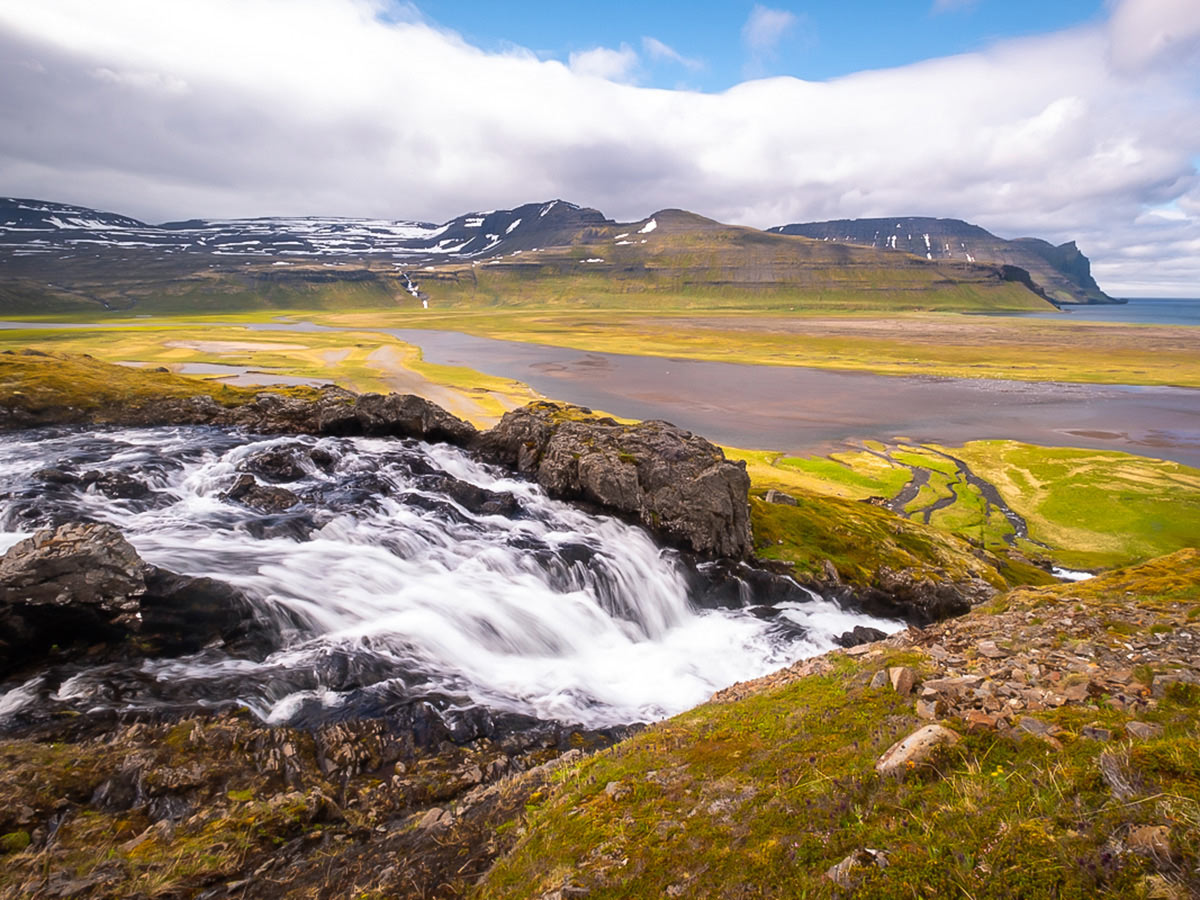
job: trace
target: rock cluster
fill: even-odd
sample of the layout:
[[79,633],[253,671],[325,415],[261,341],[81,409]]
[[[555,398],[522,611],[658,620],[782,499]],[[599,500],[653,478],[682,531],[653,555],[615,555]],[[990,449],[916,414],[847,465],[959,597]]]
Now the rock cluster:
[[726,460],[722,451],[706,440],[662,421],[650,421],[629,425],[592,415],[589,410],[546,402],[532,404],[509,413],[481,439],[480,448],[488,457],[536,479],[552,496],[591,503],[637,521],[666,541],[704,555],[744,558],[751,550],[748,494],[750,482],[744,464]]

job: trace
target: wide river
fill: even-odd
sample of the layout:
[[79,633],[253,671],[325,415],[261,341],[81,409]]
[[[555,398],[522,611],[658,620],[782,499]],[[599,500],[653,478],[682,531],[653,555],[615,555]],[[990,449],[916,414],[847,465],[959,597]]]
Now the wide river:
[[[666,420],[725,445],[812,454],[826,453],[854,440],[903,438],[952,444],[981,439],[1010,439],[1048,446],[1070,446],[1121,451],[1200,467],[1200,389],[879,375],[794,367],[762,366],[583,351],[539,344],[499,340],[446,331],[372,328],[420,347],[428,362],[461,366],[526,383],[546,396],[632,418]],[[249,324],[251,331],[347,331],[303,322]],[[0,328],[82,327],[0,322]]]

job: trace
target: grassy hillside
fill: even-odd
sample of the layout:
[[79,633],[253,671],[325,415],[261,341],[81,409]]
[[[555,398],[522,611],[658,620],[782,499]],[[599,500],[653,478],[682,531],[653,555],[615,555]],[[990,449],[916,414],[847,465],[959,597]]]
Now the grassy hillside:
[[[1200,553],[1188,551],[1082,585],[1015,591],[990,608],[919,634],[824,657],[721,693],[713,702],[658,725],[561,773],[558,784],[529,807],[519,843],[488,875],[474,896],[496,898],[560,895],[599,898],[686,897],[953,897],[1189,897],[1200,887],[1200,673],[1188,651],[1200,612]],[[876,774],[875,763],[893,743],[938,718],[957,740],[892,777]],[[917,681],[916,693],[893,689],[888,672],[905,667]],[[841,886],[828,874],[834,866],[867,850],[878,852],[839,874]],[[982,687],[964,694],[942,679],[961,677]],[[1087,666],[1069,665],[1082,654]]]

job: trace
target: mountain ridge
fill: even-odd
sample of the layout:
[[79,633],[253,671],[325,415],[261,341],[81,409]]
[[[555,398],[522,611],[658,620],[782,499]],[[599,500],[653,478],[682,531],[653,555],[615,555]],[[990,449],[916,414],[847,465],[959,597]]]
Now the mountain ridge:
[[[295,308],[390,304],[515,305],[544,302],[601,305],[628,303],[633,295],[653,296],[652,305],[798,308],[1030,310],[1055,299],[1045,288],[1048,276],[1014,264],[901,254],[840,239],[836,241],[726,224],[685,210],[668,208],[627,224],[607,217],[601,211],[558,199],[506,209],[464,213],[440,224],[412,220],[323,217],[260,217],[244,219],[186,219],[154,225],[120,214],[41,200],[0,198],[0,305],[29,312],[67,311],[81,302],[119,311],[138,305],[181,310],[291,305]],[[1048,272],[1055,252],[1059,266],[1088,263],[1077,251],[1038,245],[1024,255]],[[322,285],[332,285],[337,298],[317,297]]]
[[1048,300],[1056,305],[1122,303],[1104,293],[1091,275],[1090,262],[1073,240],[1057,246],[1038,238],[1003,239],[977,225],[956,218],[910,217],[883,218],[839,219],[777,226],[767,229],[771,233],[795,235],[828,242],[850,243],[895,252],[905,252],[925,257],[929,261],[960,259],[969,263],[980,262],[1018,267],[1027,271]]

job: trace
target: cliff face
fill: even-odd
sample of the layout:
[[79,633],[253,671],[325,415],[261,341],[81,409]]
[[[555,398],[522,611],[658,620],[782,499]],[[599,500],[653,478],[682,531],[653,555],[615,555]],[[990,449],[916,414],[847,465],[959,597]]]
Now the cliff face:
[[1056,304],[1084,304],[1117,302],[1102,291],[1090,273],[1090,262],[1073,241],[1057,246],[1036,238],[1002,239],[980,227],[960,220],[922,217],[854,219],[783,225],[768,230],[776,233],[797,235],[824,241],[846,243],[913,254],[933,261],[954,260],[1018,267],[1029,272],[1034,283]]

